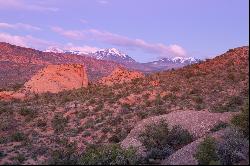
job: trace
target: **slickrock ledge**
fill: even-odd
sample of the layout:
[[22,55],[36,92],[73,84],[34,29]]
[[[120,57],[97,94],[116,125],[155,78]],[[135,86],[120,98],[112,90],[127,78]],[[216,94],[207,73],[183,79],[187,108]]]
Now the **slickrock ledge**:
[[146,155],[145,148],[142,144],[139,139],[140,134],[145,131],[146,126],[156,124],[160,122],[162,120],[167,122],[170,128],[176,125],[179,125],[185,129],[187,129],[194,137],[196,139],[200,138],[208,134],[215,124],[221,121],[224,122],[229,122],[233,115],[237,114],[236,112],[214,113],[212,113],[208,111],[192,111],[186,110],[188,111],[175,111],[168,114],[159,116],[151,117],[147,119],[145,119],[140,122],[134,127],[126,138],[121,142],[121,146],[126,149],[130,147],[133,147],[137,149],[138,154],[144,156]]

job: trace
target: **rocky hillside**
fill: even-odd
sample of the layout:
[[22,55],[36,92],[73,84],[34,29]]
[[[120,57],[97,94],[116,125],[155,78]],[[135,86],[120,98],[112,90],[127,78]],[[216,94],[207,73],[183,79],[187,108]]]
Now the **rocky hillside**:
[[23,84],[27,81],[37,72],[41,69],[50,64],[82,64],[85,66],[90,80],[94,80],[108,75],[112,70],[120,65],[113,62],[104,61],[95,59],[90,57],[70,54],[65,54],[46,52],[42,52],[37,50],[11,45],[6,43],[0,42],[0,89],[6,89],[7,87],[11,87],[11,89],[17,89]]
[[[230,118],[244,108],[249,95],[249,47],[240,47],[232,49],[213,59],[197,64],[190,65],[180,69],[156,73],[127,82],[108,86],[100,84],[91,84],[85,88],[60,92],[56,94],[47,93],[37,95],[33,98],[24,101],[16,100],[9,102],[0,101],[0,164],[77,164],[116,163],[135,164],[150,163],[154,159],[165,159],[172,155],[170,163],[176,158],[172,156],[185,156],[179,150],[188,148],[199,137],[206,136],[231,125]],[[246,138],[237,132],[220,139],[220,161],[213,161],[217,162],[238,164],[240,162],[247,162],[248,156]],[[124,151],[120,148],[120,143],[125,143],[126,147],[128,142],[132,144],[137,141],[133,136],[139,136],[141,143],[146,149],[147,158],[142,158],[132,149]],[[234,124],[242,125],[242,129],[247,128],[247,121],[243,121],[245,117],[238,116]],[[151,122],[158,121],[163,116],[163,122],[156,126]],[[238,156],[237,160],[224,158],[229,155]],[[230,143],[237,142],[233,151]],[[110,152],[118,157],[110,158]],[[150,126],[143,132],[141,127]],[[176,124],[181,126],[171,127]],[[184,159],[180,157],[178,161]],[[203,133],[201,135],[194,133]]]

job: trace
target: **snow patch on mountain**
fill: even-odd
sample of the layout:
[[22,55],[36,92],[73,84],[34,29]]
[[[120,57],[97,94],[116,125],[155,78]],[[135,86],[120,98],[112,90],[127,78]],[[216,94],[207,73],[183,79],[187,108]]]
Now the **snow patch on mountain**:
[[44,52],[47,52],[60,53],[74,54],[81,55],[87,55],[93,53],[89,51],[81,51],[73,49],[61,49],[57,47],[53,46],[52,47],[48,47]]
[[64,53],[64,50],[61,49],[57,47],[53,46],[50,46],[52,47],[48,47],[45,51],[42,52],[46,52],[59,53]]
[[91,54],[91,56],[95,57],[97,59],[105,60],[109,60],[121,63],[127,63],[136,62],[136,61],[124,53],[119,50],[115,48],[111,48],[109,49],[101,49],[97,51],[96,52]]
[[193,63],[197,63],[201,60],[199,59],[197,59],[193,57],[186,57],[188,58],[180,57],[175,57],[171,59],[169,58],[164,58],[159,60],[159,61],[164,62],[180,63],[183,64],[183,63],[187,63],[192,64]]

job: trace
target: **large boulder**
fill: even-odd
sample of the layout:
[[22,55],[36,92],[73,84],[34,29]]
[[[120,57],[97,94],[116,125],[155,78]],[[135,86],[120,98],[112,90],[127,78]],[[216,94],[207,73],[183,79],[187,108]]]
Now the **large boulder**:
[[139,155],[145,156],[146,154],[146,150],[139,138],[141,133],[145,131],[146,127],[151,125],[156,124],[163,120],[163,121],[167,122],[170,128],[176,125],[178,125],[187,130],[193,135],[195,139],[198,139],[207,135],[214,126],[216,124],[219,122],[229,122],[233,115],[237,114],[237,112],[212,113],[208,111],[197,111],[187,110],[185,111],[175,111],[165,115],[162,115],[148,118],[141,121],[133,128],[125,139],[121,142],[121,146],[126,149],[130,147],[132,147],[136,148]]
[[65,64],[61,65],[49,65],[40,71],[32,77],[29,81],[24,84],[24,90],[29,92],[36,93],[44,93],[46,92],[57,93],[64,90],[68,90],[77,89],[83,87],[87,87],[88,83],[88,80],[86,72],[84,66],[79,64]]

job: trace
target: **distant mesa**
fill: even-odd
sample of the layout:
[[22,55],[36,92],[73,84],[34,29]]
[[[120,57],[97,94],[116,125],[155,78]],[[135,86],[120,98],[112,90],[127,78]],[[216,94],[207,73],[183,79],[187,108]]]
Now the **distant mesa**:
[[77,89],[83,87],[87,87],[88,83],[88,79],[84,66],[79,64],[65,64],[61,65],[49,65],[40,71],[32,77],[29,81],[24,84],[24,89],[27,91],[40,94],[41,93],[49,92],[53,93],[57,93],[64,90],[68,90]]
[[127,69],[120,67],[116,67],[118,68],[114,69],[110,75],[106,77],[104,77],[100,80],[99,81],[100,84],[103,84],[109,86],[116,84],[120,84],[128,82],[130,82],[135,79],[139,78],[143,78],[145,77],[143,73],[136,71],[130,71]]

